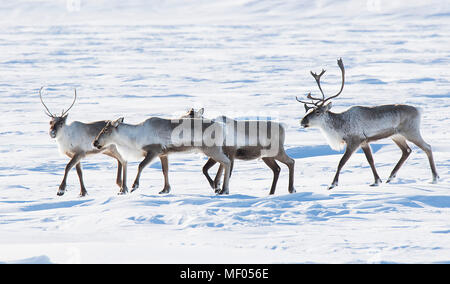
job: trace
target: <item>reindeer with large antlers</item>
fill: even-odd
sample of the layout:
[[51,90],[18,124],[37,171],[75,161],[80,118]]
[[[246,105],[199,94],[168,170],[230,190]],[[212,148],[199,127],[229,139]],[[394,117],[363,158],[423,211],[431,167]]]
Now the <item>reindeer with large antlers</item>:
[[[42,99],[42,93],[43,86],[39,91],[40,100],[44,107],[46,115],[51,118],[50,125],[49,135],[57,141],[59,149],[62,154],[66,155],[71,159],[65,168],[64,176],[56,195],[60,196],[65,194],[66,182],[69,171],[75,166],[79,178],[81,189],[80,196],[85,196],[87,193],[83,180],[81,163],[81,159],[89,155],[101,153],[116,159],[118,164],[116,183],[119,187],[123,188],[122,176],[122,172],[124,161],[114,145],[101,150],[97,149],[92,146],[92,142],[96,136],[103,128],[108,121],[100,121],[89,123],[84,123],[75,121],[68,125],[66,122],[68,115],[68,111],[74,106],[77,96],[75,89],[74,99],[70,107],[59,115],[52,114]],[[127,179],[125,170],[123,174],[123,179]]]
[[303,103],[307,114],[301,121],[302,127],[315,127],[320,129],[333,149],[340,150],[346,144],[346,149],[344,154],[340,161],[333,181],[329,189],[331,189],[338,185],[339,173],[352,154],[360,147],[361,147],[369,163],[373,173],[375,181],[371,186],[377,186],[382,182],[376,170],[369,143],[381,139],[390,137],[402,151],[402,156],[392,171],[387,182],[393,181],[398,171],[410,154],[411,150],[405,140],[407,140],[415,144],[425,152],[428,158],[432,173],[433,183],[436,183],[439,177],[437,173],[432,153],[431,146],[424,141],[420,133],[420,123],[421,117],[419,109],[413,106],[396,104],[397,105],[384,105],[372,107],[354,106],[347,110],[341,113],[334,113],[330,111],[332,102],[326,103],[341,94],[343,90],[345,78],[345,71],[342,59],[338,59],[338,65],[341,69],[342,77],[342,83],[340,91],[336,95],[326,98],[320,84],[321,76],[325,73],[325,69],[319,74],[311,72],[317,84],[323,98],[313,97],[310,92],[306,97],[312,101],[296,100]]

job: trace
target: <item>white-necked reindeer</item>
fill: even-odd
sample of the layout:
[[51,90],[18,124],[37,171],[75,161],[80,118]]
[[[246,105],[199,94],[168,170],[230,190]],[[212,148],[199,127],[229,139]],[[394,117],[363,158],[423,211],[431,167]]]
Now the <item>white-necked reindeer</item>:
[[402,151],[402,156],[392,171],[387,181],[390,182],[396,175],[398,171],[410,154],[411,150],[405,141],[407,140],[415,144],[427,154],[432,173],[433,183],[437,182],[438,176],[432,154],[431,146],[424,141],[420,133],[420,123],[421,117],[419,109],[413,106],[396,104],[394,105],[384,105],[372,107],[354,106],[347,110],[341,113],[334,113],[330,111],[331,107],[331,101],[327,105],[326,102],[341,95],[344,85],[345,69],[341,58],[338,62],[342,75],[342,83],[340,91],[336,95],[326,98],[320,85],[320,78],[325,73],[325,69],[319,74],[311,72],[317,83],[323,98],[312,97],[310,92],[307,97],[312,102],[302,101],[297,98],[297,101],[304,103],[305,110],[310,112],[301,120],[302,127],[315,127],[320,129],[333,149],[340,149],[346,144],[346,149],[344,154],[340,161],[333,181],[329,189],[331,189],[338,185],[339,174],[343,166],[354,152],[361,147],[369,163],[373,173],[375,181],[371,186],[376,186],[382,182],[375,168],[375,167],[369,143],[381,139],[390,137]]
[[[231,164],[230,176],[232,171],[234,163],[234,159],[245,160],[252,160],[261,158],[268,167],[272,169],[273,173],[273,180],[269,195],[274,194],[280,171],[280,168],[276,161],[277,160],[285,164],[289,170],[289,180],[288,189],[289,193],[295,193],[294,182],[294,169],[295,161],[287,155],[284,148],[285,132],[284,127],[280,124],[276,122],[264,120],[236,120],[223,116],[219,116],[213,120],[225,123],[227,136],[225,138],[225,143],[223,149],[224,153],[230,158]],[[203,167],[203,172],[212,188],[217,192],[223,167],[219,166],[214,182],[209,175],[208,170],[217,163],[211,157]],[[184,117],[195,118],[203,118],[204,109],[203,108],[196,111],[192,108]]]
[[98,121],[90,123],[83,123],[76,120],[70,124],[66,124],[68,112],[73,106],[77,97],[75,89],[74,99],[71,105],[66,111],[62,111],[61,115],[53,115],[43,101],[41,92],[44,87],[40,87],[39,94],[41,102],[45,108],[45,114],[51,118],[49,134],[51,138],[55,138],[57,142],[59,150],[63,155],[67,155],[71,159],[65,168],[64,176],[56,195],[60,196],[65,193],[66,181],[69,172],[75,165],[81,187],[80,196],[85,196],[87,193],[83,180],[82,173],[81,159],[89,155],[101,153],[116,159],[118,163],[118,167],[117,174],[116,183],[120,188],[122,185],[122,167],[124,162],[114,146],[107,147],[100,151],[92,146],[92,142],[96,136],[103,128],[108,121]]
[[[142,171],[155,157],[167,157],[170,153],[193,152],[191,151],[200,152],[220,163],[225,169],[223,186],[219,194],[229,194],[230,159],[223,153],[222,146],[225,130],[223,124],[208,120],[198,119],[178,119],[174,120],[152,117],[139,124],[134,125],[123,123],[123,118],[108,122],[92,143],[96,148],[101,149],[110,145],[115,145],[125,160],[136,159],[144,157],[138,167],[138,172],[132,187],[132,192],[139,187],[139,182]],[[168,186],[168,164],[163,167],[163,173],[165,178],[165,182]],[[165,187],[160,193],[168,193],[170,190],[170,186]]]

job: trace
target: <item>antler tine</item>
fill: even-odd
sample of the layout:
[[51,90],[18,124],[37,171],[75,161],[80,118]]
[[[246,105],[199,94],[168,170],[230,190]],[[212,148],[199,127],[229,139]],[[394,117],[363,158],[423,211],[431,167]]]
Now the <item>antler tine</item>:
[[43,101],[41,92],[44,87],[42,86],[39,91],[40,100],[43,105],[44,106],[46,110],[45,111],[46,115],[53,118],[54,116],[50,111]]
[[[297,96],[296,95],[296,100],[301,103],[312,105],[317,106],[319,102],[310,102],[299,100]],[[307,98],[313,99],[314,100],[318,100],[316,99],[312,97],[311,98],[311,93],[308,93]]]
[[341,69],[342,79],[341,88],[339,92],[335,95],[328,98],[323,101],[322,105],[323,105],[329,100],[334,98],[338,96],[342,93],[344,87],[345,79],[345,69],[343,63],[342,58],[341,58],[337,60],[337,63],[340,69]]
[[322,95],[322,100],[326,99],[325,98],[325,96],[321,87],[320,83],[320,79],[322,75],[327,71],[323,69],[322,69],[321,73],[318,75],[315,73],[311,71],[312,72],[310,72],[312,76],[313,76],[316,81],[316,82],[318,85],[320,91]]
[[321,101],[324,99],[314,97],[310,94],[312,93],[308,93],[307,98],[311,99],[312,100]]
[[61,117],[62,116],[63,116],[68,113],[68,112],[73,106],[76,100],[77,96],[76,90],[75,88],[74,95],[74,99],[70,107],[65,111],[63,110]]

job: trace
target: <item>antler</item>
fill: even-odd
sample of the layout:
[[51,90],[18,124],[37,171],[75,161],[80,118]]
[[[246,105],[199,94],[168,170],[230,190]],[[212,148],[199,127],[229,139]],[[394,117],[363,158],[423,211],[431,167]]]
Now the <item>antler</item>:
[[45,108],[46,110],[45,112],[47,116],[54,118],[55,117],[50,111],[43,101],[41,92],[44,87],[42,86],[39,91],[39,94],[41,102]]
[[340,59],[338,59],[337,63],[341,70],[341,74],[342,78],[341,88],[339,92],[335,95],[328,98],[323,101],[322,105],[323,105],[329,100],[334,98],[338,96],[342,93],[344,87],[345,79],[345,70],[342,59],[341,57]]
[[310,72],[312,76],[313,76],[316,81],[316,82],[318,85],[320,91],[322,95],[322,100],[326,99],[325,98],[325,96],[321,87],[320,83],[320,79],[322,75],[327,71],[323,69],[322,69],[321,73],[318,75],[315,73],[311,71],[312,72]]
[[61,117],[62,117],[66,114],[68,113],[68,112],[73,106],[76,100],[77,96],[76,89],[75,90],[74,99],[70,107],[65,111],[63,109],[62,113]]
[[322,70],[320,74],[315,73],[311,71],[311,74],[314,78],[315,79],[320,91],[322,95],[322,98],[317,98],[312,96],[311,93],[308,93],[307,98],[312,100],[312,102],[308,102],[300,100],[296,97],[297,101],[305,104],[305,108],[307,112],[311,107],[307,106],[310,105],[314,105],[314,107],[322,106],[329,100],[334,98],[338,96],[342,93],[345,81],[345,71],[342,59],[341,57],[340,59],[338,59],[337,63],[341,70],[342,76],[342,82],[340,91],[335,95],[332,96],[328,98],[325,98],[325,96],[321,87],[320,83],[320,79],[322,75],[327,71],[323,69]]
[[[311,99],[312,101],[313,102],[308,102],[300,100],[299,100],[297,96],[296,95],[296,100],[301,103],[304,103],[304,105],[306,112],[310,109],[318,106],[318,104],[323,100],[315,98],[311,96],[311,93],[308,93],[307,98]],[[318,102],[314,102],[315,99]],[[309,106],[307,105],[312,105],[314,106]]]

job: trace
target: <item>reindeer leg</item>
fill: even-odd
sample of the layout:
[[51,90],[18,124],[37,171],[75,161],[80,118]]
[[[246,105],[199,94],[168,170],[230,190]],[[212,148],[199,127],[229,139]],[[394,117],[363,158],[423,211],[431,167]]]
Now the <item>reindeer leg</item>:
[[339,175],[342,168],[343,167],[350,157],[356,150],[359,147],[360,143],[352,142],[348,142],[347,145],[346,150],[343,156],[340,161],[334,178],[332,183],[328,189],[330,190],[331,189],[337,186],[338,184]]
[[160,156],[161,166],[162,164],[162,170],[164,177],[164,187],[162,191],[158,193],[162,194],[165,193],[169,193],[171,189],[169,182],[168,173],[168,157],[167,155],[164,155]]
[[209,158],[205,165],[203,166],[202,171],[205,176],[207,179],[210,185],[213,190],[215,189],[215,184],[213,180],[211,178],[208,172],[209,169],[216,164],[216,161],[210,158]]
[[370,186],[378,186],[382,181],[379,176],[377,172],[375,167],[373,158],[370,146],[366,143],[362,143],[361,147],[368,161],[373,173],[375,182]]
[[122,184],[122,164],[120,160],[117,160],[118,164],[117,169],[117,171],[116,183],[120,188]]
[[[216,174],[216,176],[214,182],[214,188],[216,193],[220,191],[221,176],[222,176],[223,171],[224,167],[221,165],[220,165]],[[232,174],[234,163],[234,158],[230,158],[230,163],[231,161],[230,168],[230,175],[229,173],[230,179]]]
[[127,161],[122,161],[122,173],[123,171],[122,178],[122,182],[121,187],[118,194],[121,195],[126,194],[128,191],[127,184],[126,186],[127,178]]
[[217,153],[212,153],[211,156],[214,160],[220,163],[223,167],[225,171],[224,174],[224,180],[222,188],[219,192],[216,192],[220,195],[225,194],[229,194],[229,187],[230,171],[231,159],[226,156],[220,149]]
[[116,184],[120,187],[122,187],[123,182],[122,181],[122,160],[123,160],[116,147],[114,146],[110,146],[108,150],[104,152],[103,153],[103,154],[116,159],[118,164],[117,171]]
[[391,138],[402,151],[402,155],[400,159],[392,171],[386,183],[388,183],[394,179],[395,178],[398,171],[403,164],[409,156],[411,152],[411,150],[406,141],[404,137],[394,137],[396,138]]
[[138,168],[138,172],[132,187],[131,193],[132,192],[139,188],[139,184],[140,176],[144,168],[155,158],[157,154],[155,152],[149,151],[148,151],[145,158],[144,159],[139,165]]
[[221,165],[220,165],[216,174],[216,176],[213,183],[213,187],[216,193],[220,192],[220,188],[221,176],[222,176],[224,167]]
[[432,179],[433,177],[432,183],[437,183],[438,178],[439,179],[433,157],[432,150],[431,146],[424,141],[422,137],[418,133],[417,137],[412,138],[408,137],[407,138],[408,140],[412,142],[420,148],[425,152],[429,160],[430,167],[432,172]]
[[60,196],[64,195],[66,186],[66,182],[69,171],[82,159],[83,155],[79,154],[75,154],[66,166],[65,169],[65,171],[63,179],[59,187],[59,189],[57,193],[58,196]]
[[283,163],[288,167],[289,171],[289,184],[288,189],[289,193],[295,193],[296,191],[294,187],[294,174],[295,160],[294,160],[287,155],[284,150],[284,148],[281,148],[279,154],[275,157],[274,158]]
[[80,193],[80,197],[84,197],[87,193],[87,191],[84,184],[83,180],[82,171],[81,162],[80,162],[76,164],[76,170],[78,175],[81,188]]
[[227,161],[224,161],[220,164],[222,164],[225,170],[224,173],[224,180],[223,184],[222,189],[219,193],[220,194],[229,194],[229,188],[230,170],[231,170],[230,163],[231,163],[230,160],[227,164]]
[[278,180],[279,174],[281,169],[280,168],[276,162],[274,158],[264,157],[262,159],[268,167],[272,169],[273,173],[273,180],[270,192],[269,194],[272,195],[275,193],[276,185]]

